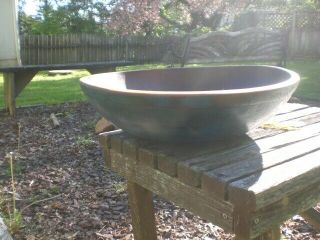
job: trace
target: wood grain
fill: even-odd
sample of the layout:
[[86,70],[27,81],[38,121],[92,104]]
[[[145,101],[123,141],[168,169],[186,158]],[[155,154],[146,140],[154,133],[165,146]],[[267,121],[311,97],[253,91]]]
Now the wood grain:
[[160,144],[142,141],[131,137],[120,131],[110,135],[101,135],[101,144],[108,152],[111,168],[132,182],[173,202],[214,223],[228,231],[236,233],[238,240],[257,239],[279,239],[279,225],[283,221],[297,213],[302,212],[315,226],[319,226],[319,215],[308,209],[316,204],[320,198],[320,131],[319,108],[312,108],[299,104],[292,106],[287,104],[286,109],[281,109],[277,115],[279,122],[300,124],[298,129],[293,131],[286,131],[275,129],[260,130],[247,138],[233,141],[198,145],[176,145]]
[[250,226],[251,226],[251,236],[257,236],[262,232],[267,230],[272,224],[279,224],[300,212],[304,212],[310,208],[310,206],[315,206],[320,198],[320,181],[318,178],[318,181],[314,181],[309,184],[303,185],[299,190],[292,193],[287,193],[282,195],[282,198],[265,207],[260,209],[252,214]]
[[313,183],[318,181],[320,172],[320,151],[318,150],[290,161],[265,170],[261,172],[240,179],[231,183],[228,187],[228,192],[230,201],[238,205],[247,202],[252,209],[258,209],[264,206],[266,206],[282,198],[284,195],[299,191]]
[[157,240],[156,229],[154,212],[153,201],[153,196],[152,192],[151,192],[137,184],[129,180],[127,183],[128,187],[128,194],[130,209],[132,220],[134,236],[134,239],[139,240]]
[[120,129],[116,130],[99,134],[99,141],[100,145],[102,148],[103,155],[105,162],[106,166],[110,168],[111,166],[110,150],[111,146],[111,137],[114,135],[119,135],[124,132]]
[[[315,151],[319,149],[320,135],[315,137],[307,138],[306,140],[302,141],[264,153],[260,153],[258,147],[256,153],[254,150],[245,152],[247,157],[245,161],[236,162],[213,170],[205,173],[202,180],[203,189],[206,189],[207,191],[214,190],[225,192],[227,188],[229,183],[246,177],[252,175],[256,176],[265,173],[262,171],[272,167],[277,168],[279,164],[286,162],[299,157],[304,156]],[[273,178],[277,178],[277,175],[273,177]],[[281,165],[278,167],[281,168]],[[260,180],[260,176],[258,179]]]
[[143,187],[161,196],[166,199],[174,202],[181,207],[188,209],[198,215],[222,227],[227,231],[232,231],[233,227],[233,220],[232,216],[233,208],[231,204],[215,197],[214,193],[208,194],[198,188],[193,188],[170,176],[162,172],[140,164],[135,164],[129,159],[111,149],[111,169],[130,180],[137,183]]
[[14,73],[5,73],[3,74],[4,82],[4,97],[5,107],[11,116],[15,116],[16,109],[15,92],[15,78]]

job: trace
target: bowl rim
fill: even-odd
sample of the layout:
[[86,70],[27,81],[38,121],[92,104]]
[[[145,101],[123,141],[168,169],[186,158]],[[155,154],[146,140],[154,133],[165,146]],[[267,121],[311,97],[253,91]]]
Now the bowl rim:
[[151,69],[130,71],[110,72],[95,74],[83,77],[80,78],[80,84],[88,87],[111,92],[131,95],[157,95],[180,96],[205,95],[229,95],[260,92],[264,91],[268,91],[280,89],[298,84],[300,80],[300,75],[293,71],[282,67],[267,65],[227,65],[223,66],[195,67],[173,68],[170,69],[190,69],[195,68],[199,69],[204,68],[215,68],[242,67],[262,67],[276,69],[283,71],[289,74],[290,77],[286,80],[279,83],[273,84],[257,87],[237,89],[219,90],[195,91],[161,91],[147,90],[125,89],[116,89],[105,87],[98,86],[90,83],[90,79],[95,76],[100,75],[118,74],[130,72],[152,71],[155,70],[163,70],[161,69]]

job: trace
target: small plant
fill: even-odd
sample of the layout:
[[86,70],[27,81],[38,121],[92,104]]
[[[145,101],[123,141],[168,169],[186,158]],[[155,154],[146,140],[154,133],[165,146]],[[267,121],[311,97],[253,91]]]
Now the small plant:
[[53,186],[49,189],[49,193],[52,194],[54,194],[55,195],[60,193],[60,188],[57,186]]
[[[5,158],[9,164],[8,172],[8,176],[10,176],[11,184],[11,197],[7,197],[5,194],[1,193],[0,198],[0,210],[3,217],[3,220],[7,227],[10,234],[15,234],[20,230],[22,222],[22,216],[21,212],[17,209],[16,205],[16,201],[17,195],[15,183],[15,174],[16,172],[20,173],[22,169],[21,166],[16,164],[15,162],[19,156],[21,145],[21,126],[22,125],[18,124],[18,134],[17,153],[11,152],[5,156]],[[16,170],[16,165],[19,167]]]
[[89,121],[86,122],[81,126],[85,129],[90,129],[90,130],[95,128],[95,126],[97,122],[97,120],[96,119]]
[[76,144],[77,142],[77,145],[81,146],[88,147],[94,144],[95,143],[91,136],[87,135],[88,136],[82,136],[78,137]]
[[126,191],[127,189],[127,184],[124,182],[117,182],[113,184],[114,190],[115,188],[116,193],[121,193]]
[[5,157],[8,159],[10,167],[11,183],[12,196],[11,200],[4,197],[0,197],[0,205],[2,209],[1,210],[5,212],[4,216],[4,221],[7,226],[10,233],[13,234],[17,233],[21,227],[22,221],[22,217],[21,213],[16,207],[16,195],[14,168],[14,162],[15,156],[13,152],[11,152]]

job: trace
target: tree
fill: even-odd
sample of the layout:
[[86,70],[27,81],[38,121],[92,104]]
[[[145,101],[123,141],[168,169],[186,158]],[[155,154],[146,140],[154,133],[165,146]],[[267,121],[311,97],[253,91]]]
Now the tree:
[[192,32],[204,28],[214,30],[218,27],[222,17],[222,13],[235,14],[250,4],[251,0],[225,0],[227,1],[219,0],[117,0],[119,1],[114,0],[109,21],[108,22],[108,28],[122,34],[143,33],[148,34],[153,29],[162,25],[174,32]]
[[99,32],[103,32],[104,28],[102,24],[108,16],[108,5],[100,1],[90,0],[70,0],[66,1],[46,0],[38,0],[39,6],[37,16],[29,16],[24,13],[23,9],[25,0],[20,0],[18,9],[20,30],[22,33],[45,34],[70,33],[79,33],[84,32],[88,33]]

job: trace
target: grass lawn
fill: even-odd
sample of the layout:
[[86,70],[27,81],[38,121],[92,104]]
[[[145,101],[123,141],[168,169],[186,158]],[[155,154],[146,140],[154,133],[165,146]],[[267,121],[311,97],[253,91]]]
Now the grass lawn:
[[[55,104],[70,101],[82,101],[86,99],[79,86],[79,78],[90,74],[86,71],[80,70],[73,73],[74,74],[66,75],[48,76],[46,72],[42,72],[38,73],[27,87],[22,92],[17,99],[17,105],[22,106],[42,104]],[[319,100],[320,102],[320,61],[315,61],[310,60],[306,61],[296,61],[288,63],[287,68],[294,70],[300,74],[302,80],[295,94],[295,96],[308,99]],[[166,67],[163,65],[144,65],[140,66],[119,67],[117,71],[125,71],[142,69],[161,68]],[[0,108],[4,108],[3,93],[3,79],[0,73]]]
[[[89,75],[88,71],[80,70],[68,75],[64,75],[48,76],[46,72],[42,72],[38,73],[22,92],[17,99],[17,106],[24,106],[42,104],[53,104],[65,102],[70,101],[80,101],[85,100],[85,97],[81,90],[79,83],[79,78],[83,76]],[[3,97],[3,82],[2,75],[0,75],[0,108],[4,108]]]
[[289,62],[288,67],[287,65],[288,68],[293,70],[300,74],[301,78],[301,81],[294,95],[298,97],[299,97],[312,100],[316,100],[320,101],[320,60],[316,61],[301,61]]

